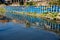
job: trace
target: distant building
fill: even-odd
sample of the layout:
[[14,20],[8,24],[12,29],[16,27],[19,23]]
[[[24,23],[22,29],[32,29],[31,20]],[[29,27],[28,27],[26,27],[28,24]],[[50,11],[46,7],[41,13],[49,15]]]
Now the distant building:
[[36,2],[36,5],[43,5],[47,4],[48,5],[47,3],[51,0],[4,0],[4,2],[8,4],[12,3],[16,3],[23,4],[27,2],[32,2],[30,1]]
[[24,2],[26,0],[5,0],[6,2],[10,1],[11,3],[16,2],[20,3],[18,2]]
[[43,1],[51,1],[49,0],[1,0],[7,2],[8,2],[8,1],[12,3],[15,2],[28,2],[32,1],[37,2],[38,1],[42,2]]

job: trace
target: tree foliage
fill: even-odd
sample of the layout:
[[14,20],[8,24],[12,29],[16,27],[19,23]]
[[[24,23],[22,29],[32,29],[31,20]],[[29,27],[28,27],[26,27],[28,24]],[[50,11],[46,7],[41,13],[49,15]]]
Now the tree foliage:
[[48,3],[51,5],[56,5],[60,6],[60,0],[53,0]]
[[4,8],[0,8],[0,15],[4,15],[6,11]]

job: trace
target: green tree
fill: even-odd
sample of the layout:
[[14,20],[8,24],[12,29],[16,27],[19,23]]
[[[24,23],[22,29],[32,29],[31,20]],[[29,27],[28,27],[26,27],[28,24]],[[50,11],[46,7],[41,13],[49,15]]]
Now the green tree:
[[60,6],[60,0],[53,0],[48,3],[51,5],[56,5]]
[[4,8],[0,8],[0,15],[4,15],[6,11]]

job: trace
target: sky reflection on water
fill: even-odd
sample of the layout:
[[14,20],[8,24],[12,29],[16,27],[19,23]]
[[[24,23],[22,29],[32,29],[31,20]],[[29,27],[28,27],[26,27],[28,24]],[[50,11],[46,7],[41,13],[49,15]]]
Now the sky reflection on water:
[[5,22],[5,20],[3,24],[1,20],[0,25],[0,40],[58,40],[59,38],[54,32],[50,32],[45,30],[39,29],[34,28],[33,26],[27,27],[26,28],[26,23],[25,25],[24,21],[12,20],[9,22]]

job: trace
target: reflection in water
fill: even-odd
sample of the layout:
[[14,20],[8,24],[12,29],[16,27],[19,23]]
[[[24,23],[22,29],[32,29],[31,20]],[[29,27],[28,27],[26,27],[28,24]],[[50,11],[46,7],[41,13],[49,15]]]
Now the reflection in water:
[[[28,40],[28,38],[31,39],[34,37],[34,40],[38,40],[42,38],[42,40],[45,40],[46,39],[47,40],[47,39],[51,39],[51,40],[58,40],[57,37],[54,36],[52,36],[53,37],[53,39],[52,38],[50,38],[50,36],[47,35],[52,35],[53,33],[52,34],[47,33],[48,31],[51,31],[52,28],[50,28],[51,26],[48,27],[48,24],[52,25],[52,23],[48,21],[44,20],[43,19],[37,18],[36,17],[26,16],[26,15],[21,15],[20,16],[15,14],[11,14],[9,15],[7,14],[8,17],[5,16],[3,16],[0,18],[0,23],[7,23],[5,25],[3,24],[2,25],[0,24],[1,27],[0,27],[0,34],[1,34],[0,37],[4,37],[4,39],[3,40],[5,40],[7,37],[9,39],[12,37],[14,39],[16,40],[16,39],[21,39],[21,37],[26,39],[23,39],[23,40],[27,39]],[[44,29],[44,31],[41,31],[40,29]],[[57,32],[57,31],[55,32],[56,33],[58,34],[60,31]],[[49,38],[45,38],[46,36],[49,37]],[[28,35],[28,38],[25,37]],[[18,38],[15,39],[15,37],[18,37]],[[8,17],[11,17],[11,18],[8,18]],[[48,30],[47,32],[45,30]],[[1,36],[1,35],[3,35],[3,36]],[[5,37],[4,35],[6,35]],[[37,38],[37,39],[35,39],[35,38]],[[15,15],[13,16],[13,15]],[[25,29],[25,28],[27,28]],[[6,35],[6,34],[8,34]],[[7,35],[9,35],[7,36]],[[14,36],[14,35],[16,35]],[[25,35],[23,36],[23,35]],[[36,37],[36,36],[38,36]],[[21,17],[21,18],[20,18]],[[1,19],[2,19],[2,20]],[[29,28],[29,29],[28,28]],[[33,29],[32,29],[33,28]],[[27,29],[28,29],[28,30]],[[54,30],[55,30],[55,29]],[[39,31],[38,30],[39,30]],[[53,31],[53,30],[52,30]],[[2,32],[1,32],[2,31]],[[45,31],[45,32],[44,32]],[[46,32],[46,33],[45,32]],[[1,33],[2,33],[2,34]],[[46,35],[45,34],[46,34]],[[13,35],[13,36],[12,35]],[[30,36],[31,35],[31,36]],[[9,36],[9,37],[8,36]],[[11,36],[11,37],[10,37]],[[19,37],[20,37],[20,38]],[[31,37],[32,37],[32,38]],[[1,38],[0,38],[1,39]],[[56,39],[55,39],[56,38]]]
[[[5,16],[0,15],[0,40],[6,40],[7,39],[7,40],[10,40],[13,39],[13,40],[19,40],[20,39],[21,40],[22,39],[23,40],[27,39],[27,40],[48,40],[49,39],[49,40],[58,40],[58,38],[56,36],[57,36],[56,33],[60,35],[60,24],[59,23],[56,23],[52,21],[53,22],[46,20],[45,19],[37,18],[37,17],[28,16],[24,14],[22,15],[18,13],[15,13],[15,11],[19,11],[20,12],[20,11],[24,11],[24,12],[37,12],[38,13],[46,12],[46,10],[44,11],[44,10],[40,11],[41,8],[29,7],[26,9],[26,8],[24,8],[23,9],[19,7],[19,8],[17,7],[18,8],[14,7],[12,9],[10,7],[8,8],[6,6],[7,10],[9,10],[9,11],[13,11],[13,12],[6,12]],[[31,9],[33,9],[31,10]],[[55,34],[53,35],[53,34]],[[15,8],[16,8],[16,9]],[[47,30],[47,31],[46,31]],[[56,36],[55,35],[56,35]]]
[[12,19],[10,18],[5,17],[7,16],[0,15],[0,22],[5,23],[10,21]]
[[26,21],[25,24],[26,22],[26,28],[29,28],[31,26],[30,22]]
[[[6,13],[7,17],[3,16],[0,16],[0,22],[4,23],[8,22],[12,22],[21,24],[25,24],[26,26],[26,28],[35,27],[33,28],[42,29],[53,31],[57,33],[60,33],[60,24],[54,23],[51,22],[40,18],[29,16],[25,15],[21,15],[10,13],[6,12],[8,13]],[[9,17],[11,18],[6,18]]]

